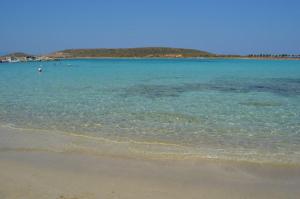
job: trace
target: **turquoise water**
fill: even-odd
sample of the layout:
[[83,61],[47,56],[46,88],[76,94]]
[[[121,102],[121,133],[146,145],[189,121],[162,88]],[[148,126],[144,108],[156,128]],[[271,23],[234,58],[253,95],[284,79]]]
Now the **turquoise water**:
[[[150,143],[159,143],[174,144],[188,147],[186,154],[200,154],[204,156],[240,159],[278,160],[289,162],[300,162],[300,61],[240,60],[186,59],[95,59],[93,60],[68,60],[64,61],[0,64],[0,123],[20,128],[29,128],[61,131],[98,137],[121,141],[131,140]],[[43,73],[38,73],[37,69],[42,64]]]

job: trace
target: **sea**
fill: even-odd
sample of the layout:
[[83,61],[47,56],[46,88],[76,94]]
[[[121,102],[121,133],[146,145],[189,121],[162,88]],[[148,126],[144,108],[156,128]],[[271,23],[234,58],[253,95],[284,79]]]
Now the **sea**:
[[[124,59],[82,59],[36,62],[0,63],[0,124],[11,128],[45,130],[48,135],[54,132],[61,132],[109,140],[116,144],[124,142],[140,143],[138,149],[145,154],[166,154],[179,155],[183,157],[192,157],[238,160],[271,162],[300,163],[300,61],[294,60],[213,59],[180,58],[176,59],[144,59],[140,58]],[[42,68],[42,72],[38,72],[38,68]],[[163,146],[155,148],[154,145]]]

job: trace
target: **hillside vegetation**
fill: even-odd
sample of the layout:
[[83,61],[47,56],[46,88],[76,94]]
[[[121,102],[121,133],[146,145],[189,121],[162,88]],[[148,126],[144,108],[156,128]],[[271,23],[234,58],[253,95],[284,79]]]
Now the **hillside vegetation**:
[[48,56],[59,58],[71,58],[100,57],[211,57],[216,55],[214,54],[203,51],[191,49],[176,48],[154,47],[149,47],[145,48],[123,48],[109,49],[105,48],[93,49],[70,49],[56,52]]
[[14,52],[16,53],[11,53],[0,57],[24,57],[33,56],[31,55],[26,53],[20,52]]

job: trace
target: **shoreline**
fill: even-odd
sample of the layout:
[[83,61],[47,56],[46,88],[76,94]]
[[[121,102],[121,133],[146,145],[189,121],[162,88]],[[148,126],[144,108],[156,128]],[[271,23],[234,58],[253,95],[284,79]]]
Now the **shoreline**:
[[200,60],[204,59],[219,60],[225,59],[223,60],[231,60],[229,59],[236,60],[261,60],[280,61],[285,61],[283,60],[292,61],[300,61],[300,58],[270,58],[264,57],[266,58],[252,57],[71,57],[67,58],[49,57],[51,58],[50,60],[30,61],[9,62],[0,62],[0,64],[5,64],[10,63],[8,64],[17,63],[35,62],[39,63],[40,62],[51,62],[67,60],[87,60],[91,59],[99,60],[104,59],[102,60],[109,59],[140,59],[157,60],[161,59],[162,60],[172,60],[177,59],[175,60],[196,59]]
[[264,58],[240,57],[72,57],[68,58],[55,58],[53,59],[58,59],[53,61],[66,60],[91,59],[151,59],[155,60],[158,59],[167,59],[165,60],[172,59],[176,59],[180,60],[189,59],[227,59],[248,60],[272,60],[276,61],[283,60],[292,60],[299,61],[300,59],[300,58]]
[[124,140],[119,140],[83,134],[71,133],[69,132],[38,129],[27,129],[0,124],[0,152],[4,151],[34,151],[47,152],[70,153],[76,153],[99,156],[107,156],[133,159],[154,160],[188,161],[195,161],[199,160],[204,161],[210,161],[229,162],[247,164],[261,164],[269,166],[296,167],[300,167],[300,162],[289,159],[265,159],[267,155],[268,157],[273,154],[264,154],[263,156],[255,157],[258,154],[250,156],[242,156],[239,154],[232,153],[228,156],[229,151],[224,154],[218,153],[214,150],[203,148],[196,149],[193,147],[171,143],[161,142],[132,140],[128,139]]
[[[247,198],[279,198],[297,198],[300,193],[299,187],[300,181],[300,165],[284,164],[260,163],[201,158],[181,159],[150,158],[143,156],[134,156],[124,153],[124,148],[130,148],[130,144],[119,148],[114,143],[106,142],[93,142],[77,137],[67,135],[43,133],[39,131],[28,133],[24,133],[24,130],[0,127],[0,198],[17,199],[24,197],[35,199],[82,199],[115,198],[141,199],[152,198],[174,199],[185,198],[226,198],[230,199]],[[111,151],[104,151],[108,149],[104,145],[109,145]]]

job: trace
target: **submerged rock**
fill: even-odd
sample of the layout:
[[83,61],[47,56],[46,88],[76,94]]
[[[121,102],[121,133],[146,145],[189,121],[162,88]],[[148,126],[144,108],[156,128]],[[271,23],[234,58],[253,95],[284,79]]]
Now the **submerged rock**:
[[247,101],[245,102],[241,102],[238,104],[243,105],[249,106],[264,107],[270,107],[277,106],[281,106],[282,104],[278,102],[266,101]]
[[146,84],[136,85],[122,89],[122,96],[128,97],[135,96],[141,96],[154,99],[154,98],[169,97],[178,97],[182,94],[188,92],[215,91],[221,92],[236,93],[263,92],[272,93],[278,95],[289,96],[293,96],[300,95],[300,79],[290,78],[282,78],[260,79],[237,79],[233,80],[227,79],[220,79],[220,78],[213,81],[206,83],[188,83],[182,84],[160,85],[144,85]]

